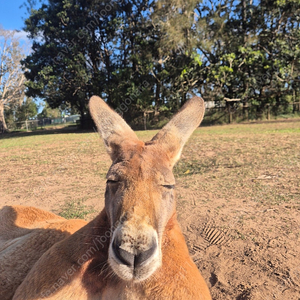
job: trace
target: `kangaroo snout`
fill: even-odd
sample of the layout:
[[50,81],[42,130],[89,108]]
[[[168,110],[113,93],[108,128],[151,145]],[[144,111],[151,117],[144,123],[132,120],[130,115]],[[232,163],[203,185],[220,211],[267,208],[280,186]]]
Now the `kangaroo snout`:
[[156,230],[151,226],[142,225],[137,228],[128,224],[123,224],[118,228],[116,229],[111,240],[109,252],[109,261],[110,265],[116,274],[124,280],[129,281],[141,281],[147,278],[157,270],[161,264],[161,253]]
[[153,236],[151,243],[146,246],[141,245],[139,239],[133,239],[129,242],[124,242],[121,235],[117,235],[114,239],[112,243],[112,249],[115,256],[122,264],[124,264],[133,269],[138,268],[141,266],[149,259],[153,256],[158,247],[156,239]]

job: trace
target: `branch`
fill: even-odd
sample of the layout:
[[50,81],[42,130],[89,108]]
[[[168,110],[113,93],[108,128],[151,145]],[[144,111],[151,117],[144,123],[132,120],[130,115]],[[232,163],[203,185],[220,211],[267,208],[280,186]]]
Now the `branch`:
[[224,100],[228,102],[241,101],[241,99],[239,98],[232,99],[224,97]]

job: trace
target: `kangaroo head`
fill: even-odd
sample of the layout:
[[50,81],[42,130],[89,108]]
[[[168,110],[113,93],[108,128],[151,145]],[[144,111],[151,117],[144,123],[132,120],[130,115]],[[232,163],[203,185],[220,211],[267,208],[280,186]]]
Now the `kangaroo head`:
[[188,138],[201,122],[204,114],[204,101],[198,97],[194,97],[188,101],[169,123],[158,132],[151,141],[145,143],[139,140],[134,132],[122,118],[115,112],[99,97],[93,95],[89,104],[91,114],[104,141],[108,152],[112,160],[112,164],[107,174],[107,183],[105,197],[105,209],[109,219],[112,233],[109,247],[108,262],[115,274],[122,280],[137,282],[147,279],[160,267],[162,260],[162,239],[165,228],[175,212],[174,188],[175,180],[172,171],[173,166],[179,158],[183,147]]

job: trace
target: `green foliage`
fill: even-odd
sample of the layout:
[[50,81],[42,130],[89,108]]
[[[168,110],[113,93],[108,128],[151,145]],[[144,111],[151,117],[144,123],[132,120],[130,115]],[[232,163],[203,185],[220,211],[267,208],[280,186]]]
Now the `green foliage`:
[[4,111],[5,115],[5,119],[7,126],[9,130],[14,130],[16,127],[14,115],[14,109],[13,111],[12,107],[5,107]]
[[[44,99],[51,108],[68,107],[79,112],[83,117],[86,112],[89,97],[94,94],[100,95],[128,121],[141,117],[144,111],[152,110],[159,111],[168,110],[174,112],[185,102],[189,91],[202,95],[206,101],[224,102],[224,98],[239,99],[245,105],[252,105],[256,111],[263,110],[270,104],[277,109],[299,99],[300,23],[300,1],[231,1],[227,0],[213,1],[205,0],[201,1],[159,0],[151,2],[146,1],[70,1],[47,0],[38,8],[32,9],[25,28],[33,40],[33,52],[22,62],[26,68],[28,95]],[[34,6],[35,1],[30,0],[28,7]]]
[[26,98],[26,100],[18,107],[17,108],[15,112],[15,117],[17,121],[23,121],[33,118],[37,115],[37,105],[33,100],[32,98]]
[[37,104],[34,102],[32,98],[27,98],[21,103],[15,103],[15,105],[11,105],[6,107],[5,110],[5,117],[7,124],[9,130],[15,130],[17,127],[17,123],[19,122],[23,122],[26,120],[28,120],[36,117],[38,108],[37,109]]
[[61,113],[60,109],[56,108],[57,109],[52,109],[47,102],[45,105],[41,113],[38,114],[38,118],[57,118],[61,117],[62,113]]

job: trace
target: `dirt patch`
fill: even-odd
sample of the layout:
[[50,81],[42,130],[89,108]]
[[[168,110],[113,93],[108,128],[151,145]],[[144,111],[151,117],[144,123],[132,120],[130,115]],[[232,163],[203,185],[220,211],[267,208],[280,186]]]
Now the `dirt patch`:
[[[300,127],[298,122],[281,122],[250,125],[236,125],[200,128],[194,134],[185,148],[181,160],[175,168],[178,216],[192,256],[208,284],[214,300],[269,300],[273,299],[300,300],[300,171]],[[105,175],[110,165],[110,161],[97,134],[93,133],[66,133],[59,134],[16,136],[10,138],[0,139],[0,206],[14,204],[30,205],[42,208],[56,213],[67,212],[72,215],[80,209],[86,219],[90,220],[102,209],[105,184]],[[146,141],[153,136],[155,132],[139,132],[139,136]]]

